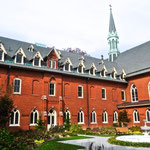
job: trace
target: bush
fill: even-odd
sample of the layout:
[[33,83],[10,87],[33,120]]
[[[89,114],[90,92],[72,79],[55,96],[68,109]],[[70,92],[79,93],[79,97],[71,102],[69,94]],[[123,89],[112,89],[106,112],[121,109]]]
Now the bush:
[[141,130],[140,126],[133,126],[129,129],[133,132],[137,131],[141,132]]
[[113,127],[102,127],[99,131],[100,134],[104,134],[111,135],[116,133],[115,128]]
[[83,133],[83,130],[81,126],[79,125],[74,124],[72,125],[71,125],[70,129],[70,133],[77,134]]
[[63,126],[54,126],[50,128],[49,131],[49,132],[53,134],[54,133],[63,133],[65,129]]

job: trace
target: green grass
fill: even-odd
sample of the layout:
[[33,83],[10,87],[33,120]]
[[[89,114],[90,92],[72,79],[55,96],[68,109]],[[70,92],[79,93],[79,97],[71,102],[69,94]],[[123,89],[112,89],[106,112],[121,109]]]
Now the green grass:
[[108,139],[108,142],[111,144],[117,145],[126,146],[139,147],[150,147],[150,143],[142,143],[132,142],[128,142],[124,141],[116,140],[116,137],[112,137]]
[[38,150],[73,150],[82,149],[85,147],[69,144],[59,143],[58,141],[72,140],[83,139],[90,138],[92,137],[78,136],[75,136],[71,137],[67,137],[60,139],[52,140],[45,143],[44,143],[37,148],[35,149]]

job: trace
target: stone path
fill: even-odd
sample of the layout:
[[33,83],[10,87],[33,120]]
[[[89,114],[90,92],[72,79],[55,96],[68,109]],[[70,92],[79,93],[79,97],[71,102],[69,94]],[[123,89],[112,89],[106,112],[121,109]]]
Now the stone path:
[[150,148],[141,148],[129,147],[114,145],[108,143],[107,140],[110,138],[108,137],[104,137],[92,136],[90,137],[94,137],[92,138],[79,140],[75,140],[61,141],[59,142],[65,143],[77,145],[83,146],[86,148],[83,150],[89,150],[89,147],[91,143],[93,143],[92,148],[93,150],[97,150],[99,149],[97,148],[98,146],[102,146],[103,144],[104,148],[104,149],[102,148],[98,150],[145,150],[150,150]]

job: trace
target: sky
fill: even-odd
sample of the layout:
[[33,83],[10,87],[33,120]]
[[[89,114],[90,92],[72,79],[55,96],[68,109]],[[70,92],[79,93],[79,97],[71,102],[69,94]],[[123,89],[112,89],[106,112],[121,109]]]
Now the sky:
[[54,46],[58,49],[64,49],[69,47],[74,48],[79,48],[85,51],[89,54],[94,57],[101,58],[101,55],[104,55],[104,59],[108,57],[108,44],[107,40],[109,25],[109,15],[110,11],[109,7],[110,3],[112,6],[112,10],[116,27],[119,38],[119,48],[120,52],[122,52],[150,40],[150,34],[149,30],[150,26],[150,0],[83,0],[0,0],[1,5],[0,12],[0,36],[2,36],[32,43],[39,43],[44,44],[50,47]]

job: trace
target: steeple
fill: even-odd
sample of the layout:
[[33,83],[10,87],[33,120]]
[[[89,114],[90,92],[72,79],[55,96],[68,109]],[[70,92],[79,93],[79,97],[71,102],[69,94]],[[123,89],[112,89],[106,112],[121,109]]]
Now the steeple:
[[109,32],[107,40],[108,40],[109,48],[109,54],[108,52],[109,57],[109,61],[112,61],[113,62],[119,54],[120,53],[118,48],[119,38],[117,34],[117,33],[114,20],[112,12],[112,7],[110,4],[110,15],[109,28]]

